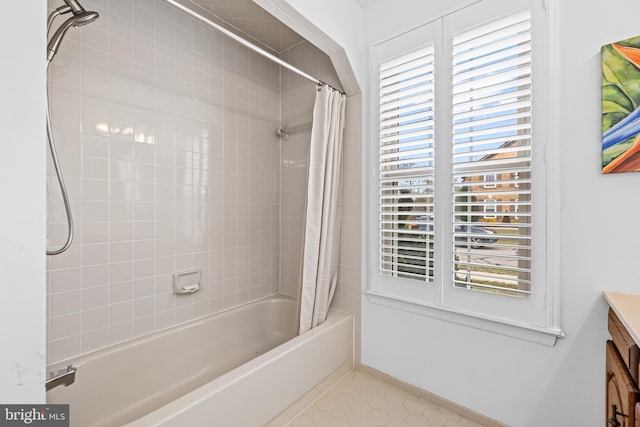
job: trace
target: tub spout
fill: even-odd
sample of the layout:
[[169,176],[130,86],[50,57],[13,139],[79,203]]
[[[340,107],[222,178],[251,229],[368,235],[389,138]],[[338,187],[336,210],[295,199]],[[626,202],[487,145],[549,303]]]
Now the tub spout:
[[68,365],[68,367],[66,368],[54,371],[47,374],[46,385],[46,389],[47,391],[62,384],[66,385],[64,387],[71,385],[75,380],[75,375],[77,368],[73,367],[73,365]]

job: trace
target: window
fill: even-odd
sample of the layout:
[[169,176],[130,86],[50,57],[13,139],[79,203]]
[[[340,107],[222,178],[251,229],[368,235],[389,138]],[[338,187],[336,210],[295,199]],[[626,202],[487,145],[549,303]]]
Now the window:
[[[453,270],[455,286],[519,297],[529,297],[531,290],[530,266],[531,262],[531,221],[513,222],[506,209],[515,199],[530,200],[530,186],[522,185],[515,190],[502,182],[496,184],[496,176],[510,176],[515,173],[523,177],[531,177],[531,84],[531,25],[530,10],[525,10],[470,30],[454,35],[452,56],[453,100],[452,152],[453,194],[458,199],[463,195],[472,200],[482,200],[484,211],[483,222],[454,211],[453,222],[467,220],[476,231],[468,235],[469,240],[491,244],[491,256],[487,256],[485,246],[478,245],[455,249]],[[470,211],[473,206],[473,201],[456,202],[457,211]],[[522,203],[520,214],[523,219],[531,213],[531,203]],[[505,222],[497,222],[497,211],[504,215]],[[486,182],[483,187],[472,184],[482,179]],[[490,237],[483,235],[491,230]]]
[[514,172],[512,175],[512,184],[514,187],[518,187],[519,185],[519,172]]
[[490,174],[485,174],[484,178],[485,184],[485,188],[495,188],[496,186],[496,182],[495,184],[496,178],[496,174],[494,173],[488,173]]
[[532,54],[534,26],[531,11],[543,18],[537,0],[533,8],[524,0],[487,0],[453,13],[374,47],[375,80],[373,118],[377,147],[372,158],[377,172],[372,201],[374,213],[372,259],[376,266],[368,292],[371,297],[381,297],[428,309],[439,309],[451,320],[477,326],[477,319],[484,319],[487,325],[501,324],[537,331],[554,340],[562,334],[551,311],[547,269],[545,215],[532,212],[546,212],[546,169],[543,154],[547,139],[536,133],[536,123],[546,121],[543,113],[535,116],[535,105],[545,100],[542,78],[536,79],[536,70],[545,64],[544,56]]
[[433,45],[429,46],[383,64],[380,69],[380,103],[379,118],[380,122],[379,181],[379,270],[382,275],[422,279],[432,276],[433,241],[434,127],[434,71],[433,64],[434,56]]
[[[486,199],[485,201],[484,199],[484,218],[487,219],[496,219],[496,204],[494,200],[490,199]],[[459,214],[458,217],[460,217]]]

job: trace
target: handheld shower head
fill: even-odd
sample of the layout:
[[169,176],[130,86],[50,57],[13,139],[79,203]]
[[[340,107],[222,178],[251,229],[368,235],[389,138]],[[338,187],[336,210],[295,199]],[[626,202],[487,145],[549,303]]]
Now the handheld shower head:
[[68,20],[74,20],[71,24],[73,27],[77,28],[84,25],[88,24],[96,20],[99,16],[98,12],[84,11],[76,14]]
[[[49,41],[47,48],[47,61],[50,62],[56,54],[63,38],[68,30],[72,27],[77,28],[95,21],[100,15],[96,12],[85,11],[83,8],[81,11],[73,12],[74,15],[61,24]],[[72,0],[65,0],[68,5]],[[72,2],[77,5],[77,2]]]

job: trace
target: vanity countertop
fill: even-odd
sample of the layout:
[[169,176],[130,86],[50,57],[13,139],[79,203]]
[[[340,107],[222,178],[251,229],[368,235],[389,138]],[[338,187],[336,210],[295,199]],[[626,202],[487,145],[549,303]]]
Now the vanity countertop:
[[628,293],[606,291],[603,293],[605,299],[623,324],[635,342],[640,346],[640,295]]

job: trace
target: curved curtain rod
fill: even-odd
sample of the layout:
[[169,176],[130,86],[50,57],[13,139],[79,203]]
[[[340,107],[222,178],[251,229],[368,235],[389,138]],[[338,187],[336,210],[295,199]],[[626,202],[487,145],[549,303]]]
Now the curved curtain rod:
[[175,0],[163,0],[167,3],[187,14],[210,27],[222,33],[257,53],[270,60],[311,81],[320,86],[326,85],[344,94],[345,93],[312,76],[297,68],[278,57],[264,50],[241,37],[216,23],[205,17],[197,13]]

